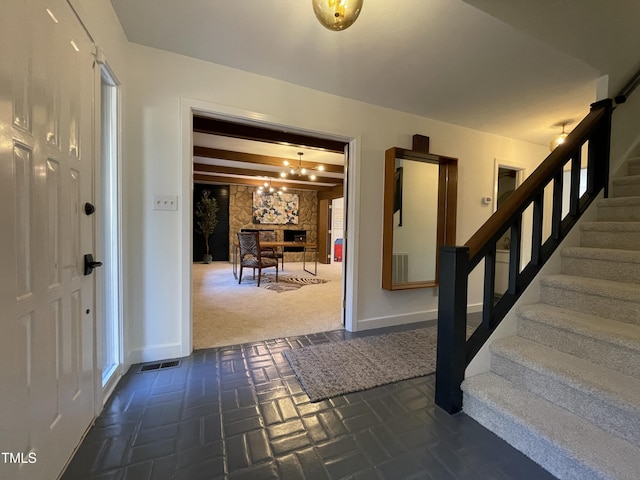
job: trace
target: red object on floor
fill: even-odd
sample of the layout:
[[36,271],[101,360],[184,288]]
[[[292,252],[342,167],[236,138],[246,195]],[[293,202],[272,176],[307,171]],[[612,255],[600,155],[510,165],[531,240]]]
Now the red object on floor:
[[344,239],[340,238],[335,240],[334,245],[334,261],[337,262],[342,262],[342,246],[343,240]]

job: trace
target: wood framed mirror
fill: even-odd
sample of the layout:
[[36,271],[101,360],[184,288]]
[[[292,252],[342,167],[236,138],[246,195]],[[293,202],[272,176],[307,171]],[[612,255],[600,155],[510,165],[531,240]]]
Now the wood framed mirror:
[[[457,194],[457,159],[428,153],[428,137],[421,137],[426,139],[427,151],[409,150],[395,147],[385,151],[384,200],[383,252],[382,269],[382,287],[387,290],[401,290],[438,287],[438,253],[440,245],[455,245]],[[417,142],[414,136],[414,149]]]

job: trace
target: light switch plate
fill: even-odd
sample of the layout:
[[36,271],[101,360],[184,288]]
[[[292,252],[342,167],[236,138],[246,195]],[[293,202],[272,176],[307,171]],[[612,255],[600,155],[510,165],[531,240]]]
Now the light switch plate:
[[153,210],[174,211],[178,211],[178,196],[174,195],[154,195],[153,200]]

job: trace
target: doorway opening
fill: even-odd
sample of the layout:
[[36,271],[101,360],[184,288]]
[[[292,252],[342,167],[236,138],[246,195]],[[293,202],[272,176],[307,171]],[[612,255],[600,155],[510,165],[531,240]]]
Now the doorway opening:
[[[192,348],[198,349],[313,333],[343,328],[345,287],[343,268],[346,249],[344,234],[346,175],[347,142],[277,130],[260,125],[246,125],[199,115],[193,116],[193,177],[192,184],[194,213],[205,189],[216,198],[218,225],[209,240],[213,258],[211,264],[203,263],[201,252],[204,247],[204,238],[194,229],[191,233],[192,252],[191,265]],[[274,270],[270,268],[265,288],[264,276],[259,289],[250,271],[246,269],[240,284],[233,267],[235,234],[242,229],[273,230],[278,241],[287,241],[287,234],[302,235],[316,247],[305,253],[292,246],[281,246],[284,257],[280,264],[278,285],[274,285]],[[286,194],[294,198],[298,208],[294,221],[256,220],[256,198],[258,187],[265,184],[279,188],[286,185]],[[316,163],[326,168],[312,180],[298,176],[283,179],[283,161],[299,159],[302,150],[307,170],[316,170]]]
[[[524,177],[524,167],[496,162],[495,173],[494,196],[495,200],[494,205],[494,211],[497,211],[513,193],[522,182]],[[495,272],[494,303],[496,302],[504,295],[508,288],[511,240],[511,233],[508,229],[496,243]]]

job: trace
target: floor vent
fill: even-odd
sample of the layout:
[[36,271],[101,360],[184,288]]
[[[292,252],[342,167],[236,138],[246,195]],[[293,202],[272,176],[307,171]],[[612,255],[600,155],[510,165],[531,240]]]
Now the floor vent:
[[161,370],[161,369],[174,368],[180,366],[180,360],[172,360],[174,361],[158,362],[144,365],[140,368],[139,373],[143,373],[145,372]]

